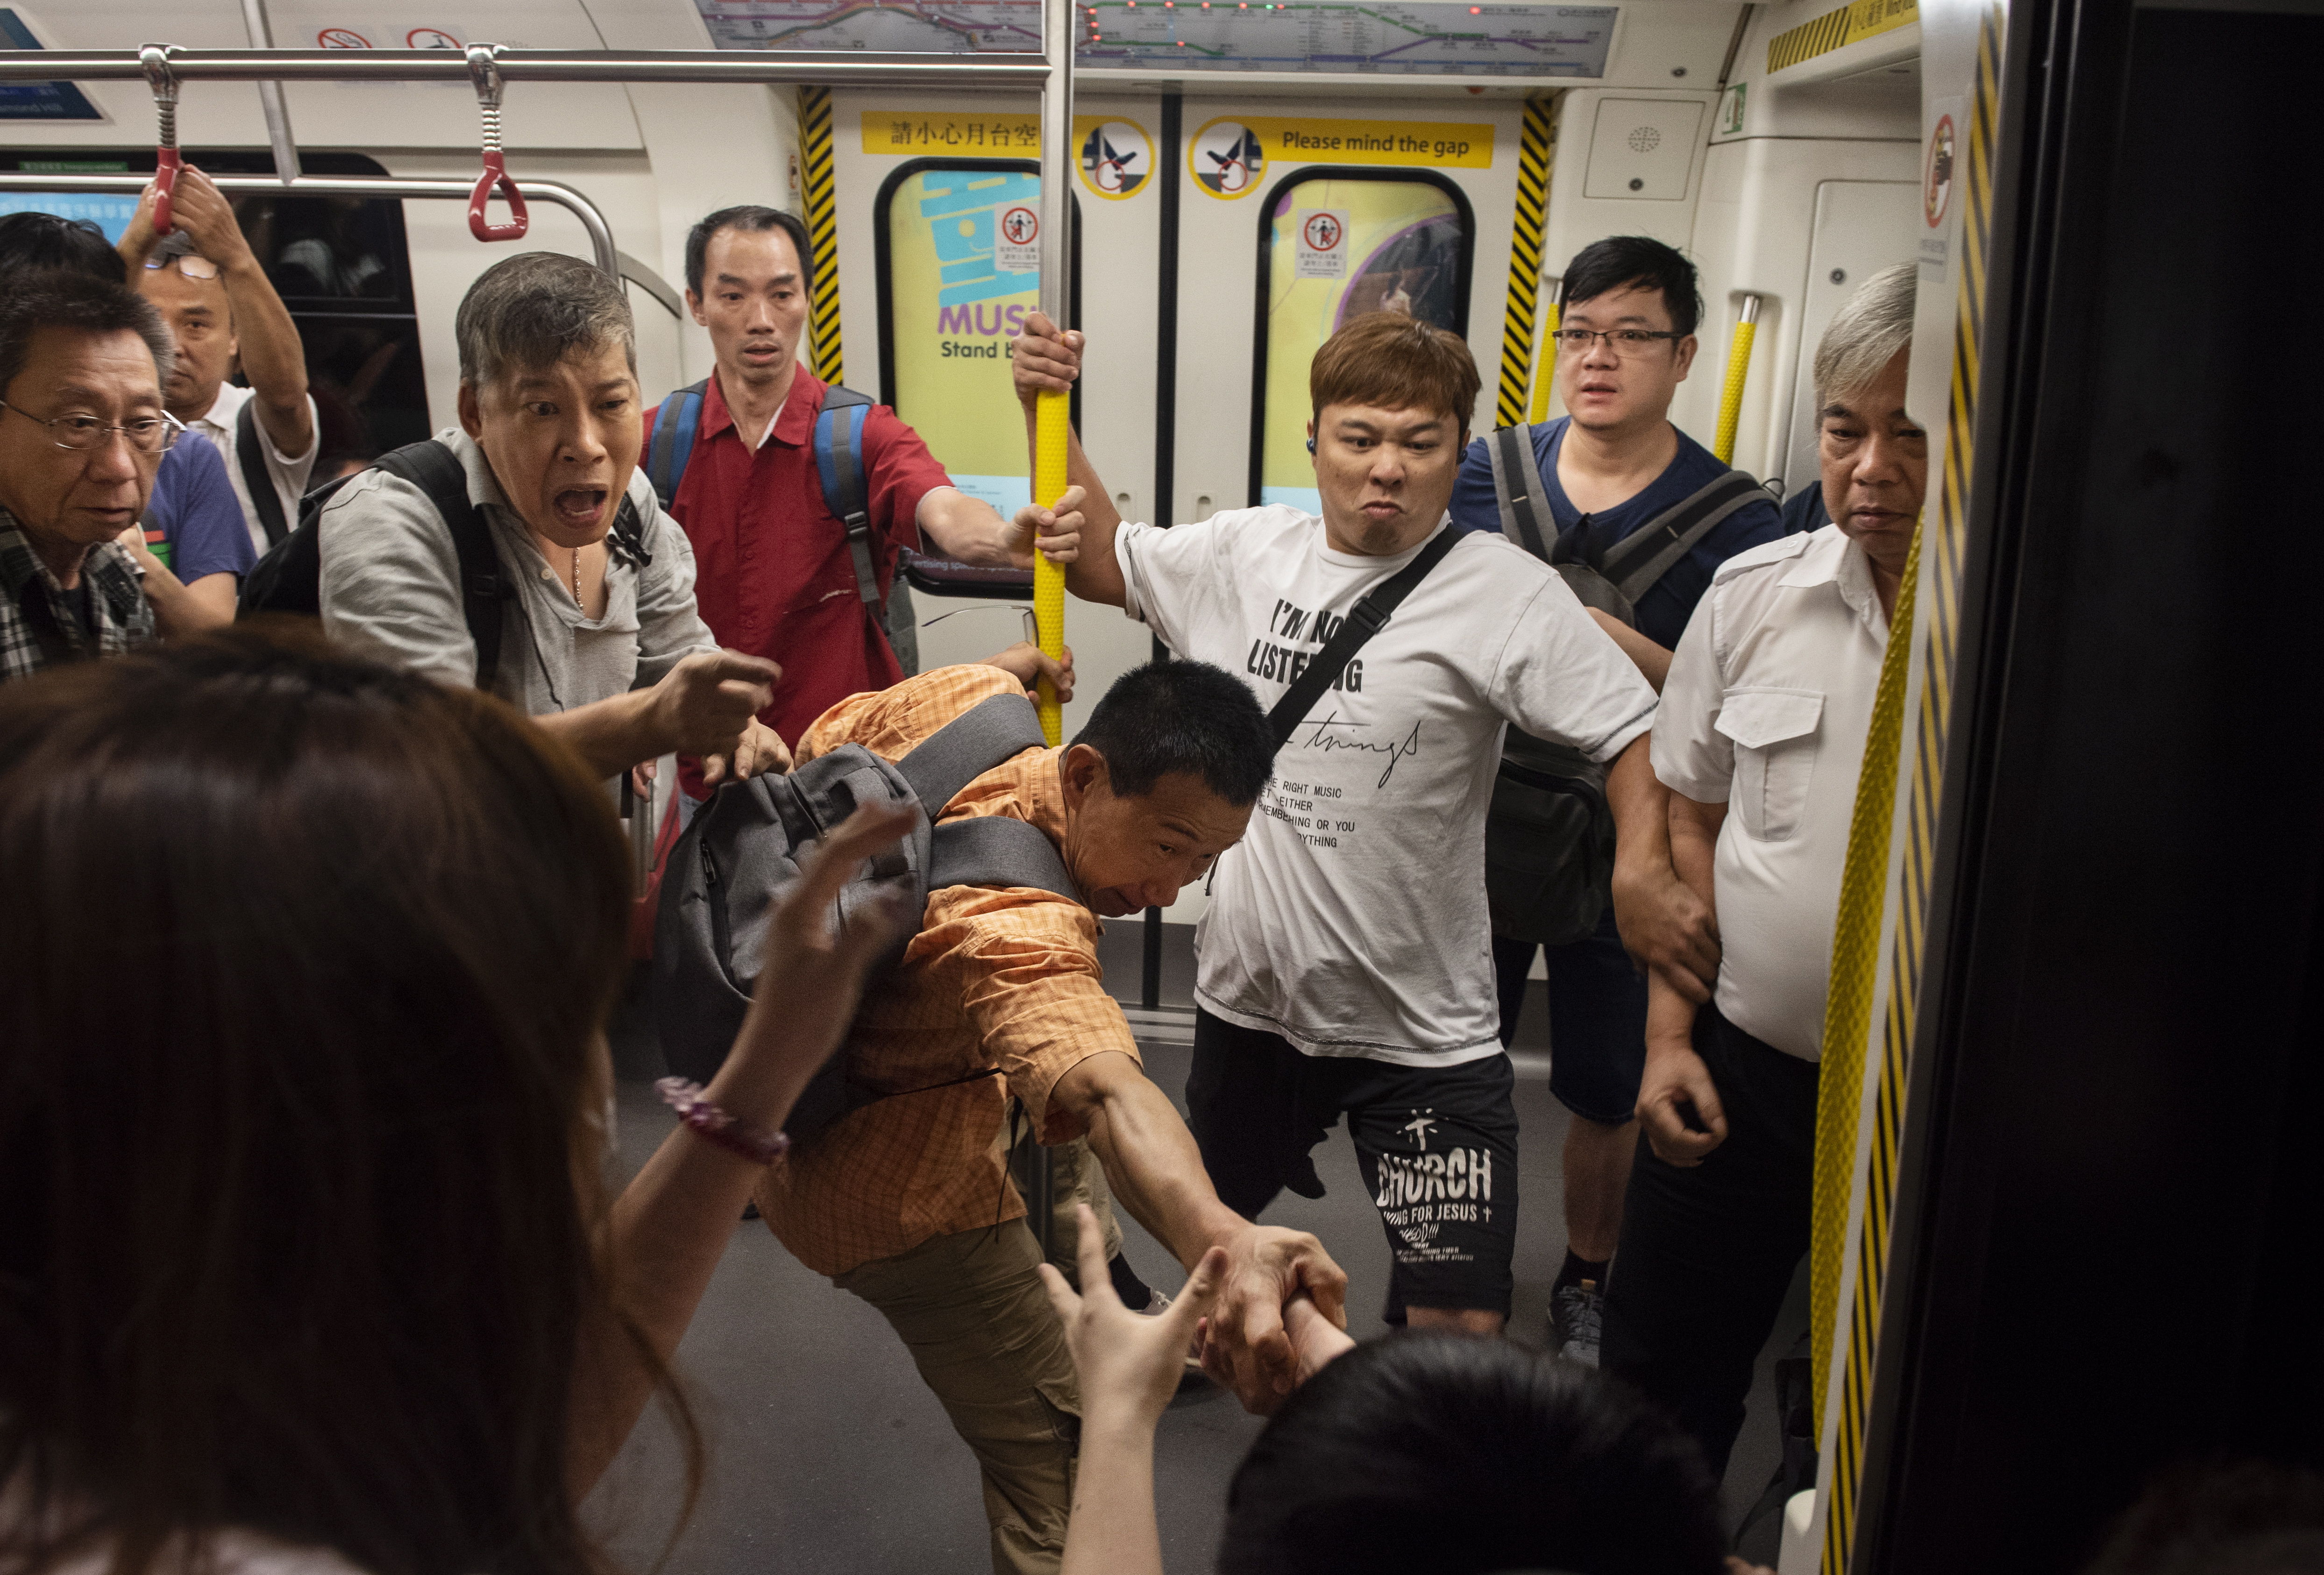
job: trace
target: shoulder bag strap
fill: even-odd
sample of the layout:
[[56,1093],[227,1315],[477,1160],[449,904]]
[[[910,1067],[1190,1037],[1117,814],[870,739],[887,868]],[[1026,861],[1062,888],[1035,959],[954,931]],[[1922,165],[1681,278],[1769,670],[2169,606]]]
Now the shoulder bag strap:
[[1413,560],[1360,600],[1338,629],[1270,711],[1268,721],[1279,744],[1286,741],[1329,686],[1337,679],[1353,656],[1386,624],[1396,607],[1456,545],[1463,532],[1454,526],[1443,527]]
[[834,385],[826,389],[814,431],[814,450],[821,485],[827,506],[844,522],[860,595],[868,617],[876,622],[881,601],[870,539],[867,484],[864,473],[862,438],[872,402],[862,394]]
[[257,424],[255,414],[256,395],[244,402],[236,417],[236,459],[253,504],[271,546],[280,543],[289,532],[289,524],[262,445],[266,441]]
[[646,467],[649,480],[663,510],[668,511],[675,499],[694,444],[707,385],[707,379],[667,395],[659,410],[649,446]]
[[1532,447],[1533,427],[1523,423],[1492,432],[1487,443],[1504,536],[1545,563],[1552,561],[1548,542],[1556,534],[1553,527],[1545,530],[1545,497]]
[[429,438],[396,450],[380,459],[379,466],[420,487],[438,511],[453,539],[458,562],[463,613],[476,651],[476,688],[489,689],[497,673],[503,621],[502,605],[512,593],[503,570],[489,523],[482,511],[468,497],[466,472],[456,456],[440,442]]
[[1028,822],[999,814],[964,816],[934,828],[928,884],[931,892],[956,885],[1040,889],[1078,904],[1082,900],[1057,848],[1047,834]]
[[1594,567],[1635,604],[1665,573],[1716,526],[1757,498],[1765,498],[1765,492],[1747,472],[1730,470],[1610,548]]
[[1001,694],[991,696],[955,718],[908,751],[895,766],[911,788],[931,820],[935,820],[971,781],[1028,749],[1046,746],[1036,708],[1020,695]]

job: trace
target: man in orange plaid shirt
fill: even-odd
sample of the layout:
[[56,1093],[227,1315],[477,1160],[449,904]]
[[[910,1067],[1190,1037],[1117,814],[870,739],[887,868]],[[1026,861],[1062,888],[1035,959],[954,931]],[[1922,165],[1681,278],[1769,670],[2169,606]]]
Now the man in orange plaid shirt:
[[[1084,900],[1024,889],[954,887],[936,891],[897,972],[867,996],[845,1049],[855,1082],[894,1091],[802,1142],[769,1172],[757,1201],[771,1229],[799,1260],[881,1310],[980,1461],[998,1575],[1056,1571],[1062,1554],[1078,1437],[1079,1396],[1070,1355],[1037,1272],[1041,1257],[997,1142],[1010,1095],[1021,1101],[1038,1141],[1055,1147],[1085,1136],[1115,1199],[1191,1269],[1213,1245],[1228,1252],[1227,1285],[1211,1325],[1246,1405],[1266,1410],[1292,1386],[1295,1363],[1279,1311],[1303,1293],[1339,1322],[1346,1277],[1310,1234],[1254,1225],[1221,1204],[1177,1110],[1146,1076],[1126,1018],[1103,987],[1096,951],[1099,919],[1167,905],[1243,834],[1276,753],[1273,735],[1248,686],[1215,667],[1173,660],[1137,668],[1115,683],[1070,747],[1028,750],[971,782],[936,819],[1001,814],[1033,823],[1055,841]],[[943,668],[833,706],[799,740],[801,763],[847,741],[895,760],[984,699],[1021,689],[1024,679],[992,665]]]

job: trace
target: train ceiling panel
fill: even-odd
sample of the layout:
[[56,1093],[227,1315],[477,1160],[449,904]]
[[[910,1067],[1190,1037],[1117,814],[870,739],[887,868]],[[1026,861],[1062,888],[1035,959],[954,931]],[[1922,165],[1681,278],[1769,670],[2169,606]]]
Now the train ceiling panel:
[[1693,156],[1705,106],[1700,100],[1607,97],[1600,102],[1590,147],[1584,188],[1585,198],[1680,201],[1687,195]]
[[[267,6],[276,46],[286,48],[458,49],[474,41],[545,50],[609,47],[580,0],[271,0]],[[478,110],[472,88],[445,83],[294,83],[285,86],[291,123],[301,146],[361,150],[381,147],[460,148],[479,146]],[[151,41],[217,50],[249,46],[238,0],[109,0],[101,6],[5,1],[27,32],[47,49],[132,49]],[[505,143],[510,149],[639,149],[643,145],[626,93],[591,84],[524,83],[510,85],[504,98]],[[266,145],[268,134],[254,84],[198,81],[183,88],[179,125],[184,145]],[[81,89],[116,131],[106,140],[136,144],[152,139],[154,118],[151,94],[140,84],[95,81]],[[94,142],[88,122],[8,124],[10,143],[45,144]],[[687,32],[664,47],[700,48],[701,36],[681,17]]]

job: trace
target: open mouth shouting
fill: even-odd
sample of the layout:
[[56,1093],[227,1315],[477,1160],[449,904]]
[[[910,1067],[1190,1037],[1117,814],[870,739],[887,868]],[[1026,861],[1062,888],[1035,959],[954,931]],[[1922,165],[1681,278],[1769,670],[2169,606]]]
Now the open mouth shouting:
[[556,493],[551,500],[555,522],[560,533],[593,540],[601,531],[600,523],[609,494],[607,488],[582,486],[564,489]]

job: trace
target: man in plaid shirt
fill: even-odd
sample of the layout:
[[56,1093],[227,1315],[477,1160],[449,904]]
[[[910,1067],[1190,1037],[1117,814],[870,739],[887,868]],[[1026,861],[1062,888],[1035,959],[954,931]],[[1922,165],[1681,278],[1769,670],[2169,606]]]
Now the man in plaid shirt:
[[181,430],[161,408],[161,382],[173,358],[171,342],[155,310],[121,285],[57,272],[21,276],[0,309],[0,681],[27,677],[52,665],[127,650],[152,640],[155,625],[130,555],[113,539],[136,524],[147,504],[161,456]]

